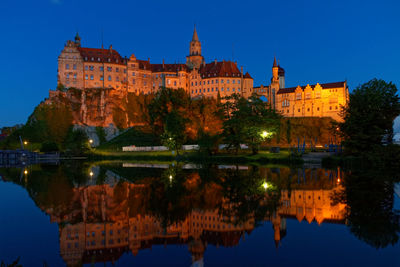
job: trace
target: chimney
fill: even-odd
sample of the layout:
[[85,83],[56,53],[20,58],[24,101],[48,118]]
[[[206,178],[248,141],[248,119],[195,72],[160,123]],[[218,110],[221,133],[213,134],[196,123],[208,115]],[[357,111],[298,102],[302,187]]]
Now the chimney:
[[217,59],[216,58],[214,62],[216,66],[217,63]]
[[164,67],[165,62],[163,58],[162,65],[164,69]]

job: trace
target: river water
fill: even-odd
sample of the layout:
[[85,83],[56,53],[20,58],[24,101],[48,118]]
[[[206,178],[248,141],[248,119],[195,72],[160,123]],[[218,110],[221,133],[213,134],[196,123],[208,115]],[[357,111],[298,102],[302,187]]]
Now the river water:
[[400,226],[398,186],[391,178],[376,171],[352,170],[274,166],[170,164],[166,163],[103,162],[99,163],[65,162],[59,165],[37,165],[20,168],[0,169],[0,261],[8,264],[18,259],[23,266],[71,266],[82,265],[93,266],[317,266],[400,266],[400,246],[398,241]]

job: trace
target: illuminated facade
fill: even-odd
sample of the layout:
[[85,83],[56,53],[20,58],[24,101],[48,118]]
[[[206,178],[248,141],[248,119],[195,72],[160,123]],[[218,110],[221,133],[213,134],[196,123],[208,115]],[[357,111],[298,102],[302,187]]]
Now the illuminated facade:
[[253,80],[249,73],[243,73],[243,69],[239,70],[237,63],[229,61],[216,61],[206,64],[201,53],[201,46],[196,29],[194,29],[186,64],[167,64],[163,62],[159,64],[150,63],[150,59],[146,60],[139,60],[132,54],[129,58],[123,57],[111,46],[107,49],[87,48],[81,46],[81,37],[77,34],[74,41],[68,40],[58,59],[58,84],[67,87],[74,87],[79,89],[102,88],[108,88],[123,92],[140,93],[148,94],[156,92],[161,87],[176,88],[182,88],[193,97],[203,96],[208,97],[217,97],[218,93],[222,96],[238,93],[248,96],[253,86]]
[[[255,220],[250,218],[243,223],[236,224],[229,218],[221,214],[221,210],[210,208],[221,205],[229,210],[229,203],[224,203],[224,199],[217,197],[220,189],[217,185],[208,187],[204,193],[210,207],[203,210],[193,210],[187,214],[185,218],[176,222],[169,223],[166,227],[158,218],[149,212],[144,205],[149,202],[149,186],[142,184],[134,184],[126,182],[117,185],[108,184],[100,185],[92,185],[73,189],[74,193],[73,201],[70,212],[63,215],[54,215],[54,211],[47,211],[51,216],[51,220],[64,225],[60,228],[60,252],[67,265],[74,265],[78,263],[90,263],[95,256],[96,261],[115,261],[124,253],[129,251],[136,256],[140,250],[148,248],[154,245],[181,244],[187,244],[193,262],[202,263],[207,244],[220,245],[226,247],[236,246],[244,235],[250,233],[255,227]],[[335,185],[331,188],[282,190],[280,204],[273,216],[264,219],[271,222],[274,230],[274,240],[277,247],[286,234],[286,219],[305,220],[310,223],[315,221],[319,224],[326,222],[344,223],[345,204],[332,205],[331,196],[334,191],[339,188],[340,173],[329,172],[317,174],[333,176],[332,180]],[[188,178],[188,186],[195,188],[197,184]],[[309,173],[304,176],[311,176],[316,174]],[[200,178],[194,174],[194,180]]]
[[288,88],[285,88],[285,72],[283,68],[278,65],[275,58],[273,63],[271,84],[267,86],[254,87],[252,91],[258,94],[266,96],[270,104],[285,117],[330,117],[335,120],[341,121],[340,113],[341,107],[347,104],[349,95],[347,81],[310,85],[300,86]]

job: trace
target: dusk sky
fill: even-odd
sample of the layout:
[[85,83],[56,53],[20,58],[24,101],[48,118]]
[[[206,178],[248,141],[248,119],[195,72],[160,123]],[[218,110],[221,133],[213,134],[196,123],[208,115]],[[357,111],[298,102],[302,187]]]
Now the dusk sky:
[[24,123],[37,105],[48,96],[48,90],[57,88],[57,58],[67,40],[72,40],[78,30],[84,47],[101,47],[102,31],[105,48],[111,44],[123,57],[133,54],[140,59],[150,58],[151,63],[161,63],[164,58],[167,63],[184,62],[189,52],[189,44],[195,23],[202,46],[202,52],[207,62],[217,59],[234,60],[254,77],[254,85],[269,84],[274,54],[286,72],[286,87],[300,85],[348,80],[350,91],[358,85],[375,77],[394,82],[399,88],[400,84],[400,5],[398,1],[227,1],[120,1],[50,0],[28,1],[2,0],[0,10],[1,41],[0,46],[1,61],[0,68],[0,127]]

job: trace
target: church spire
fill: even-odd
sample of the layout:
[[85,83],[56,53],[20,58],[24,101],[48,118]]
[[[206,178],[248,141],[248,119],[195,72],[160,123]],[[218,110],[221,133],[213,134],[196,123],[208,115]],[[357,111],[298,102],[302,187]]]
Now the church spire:
[[198,43],[199,40],[196,29],[196,26],[194,26],[194,30],[192,39],[192,43],[193,41],[197,41]]
[[273,67],[277,67],[278,66],[276,61],[276,57],[274,55],[274,58]]

